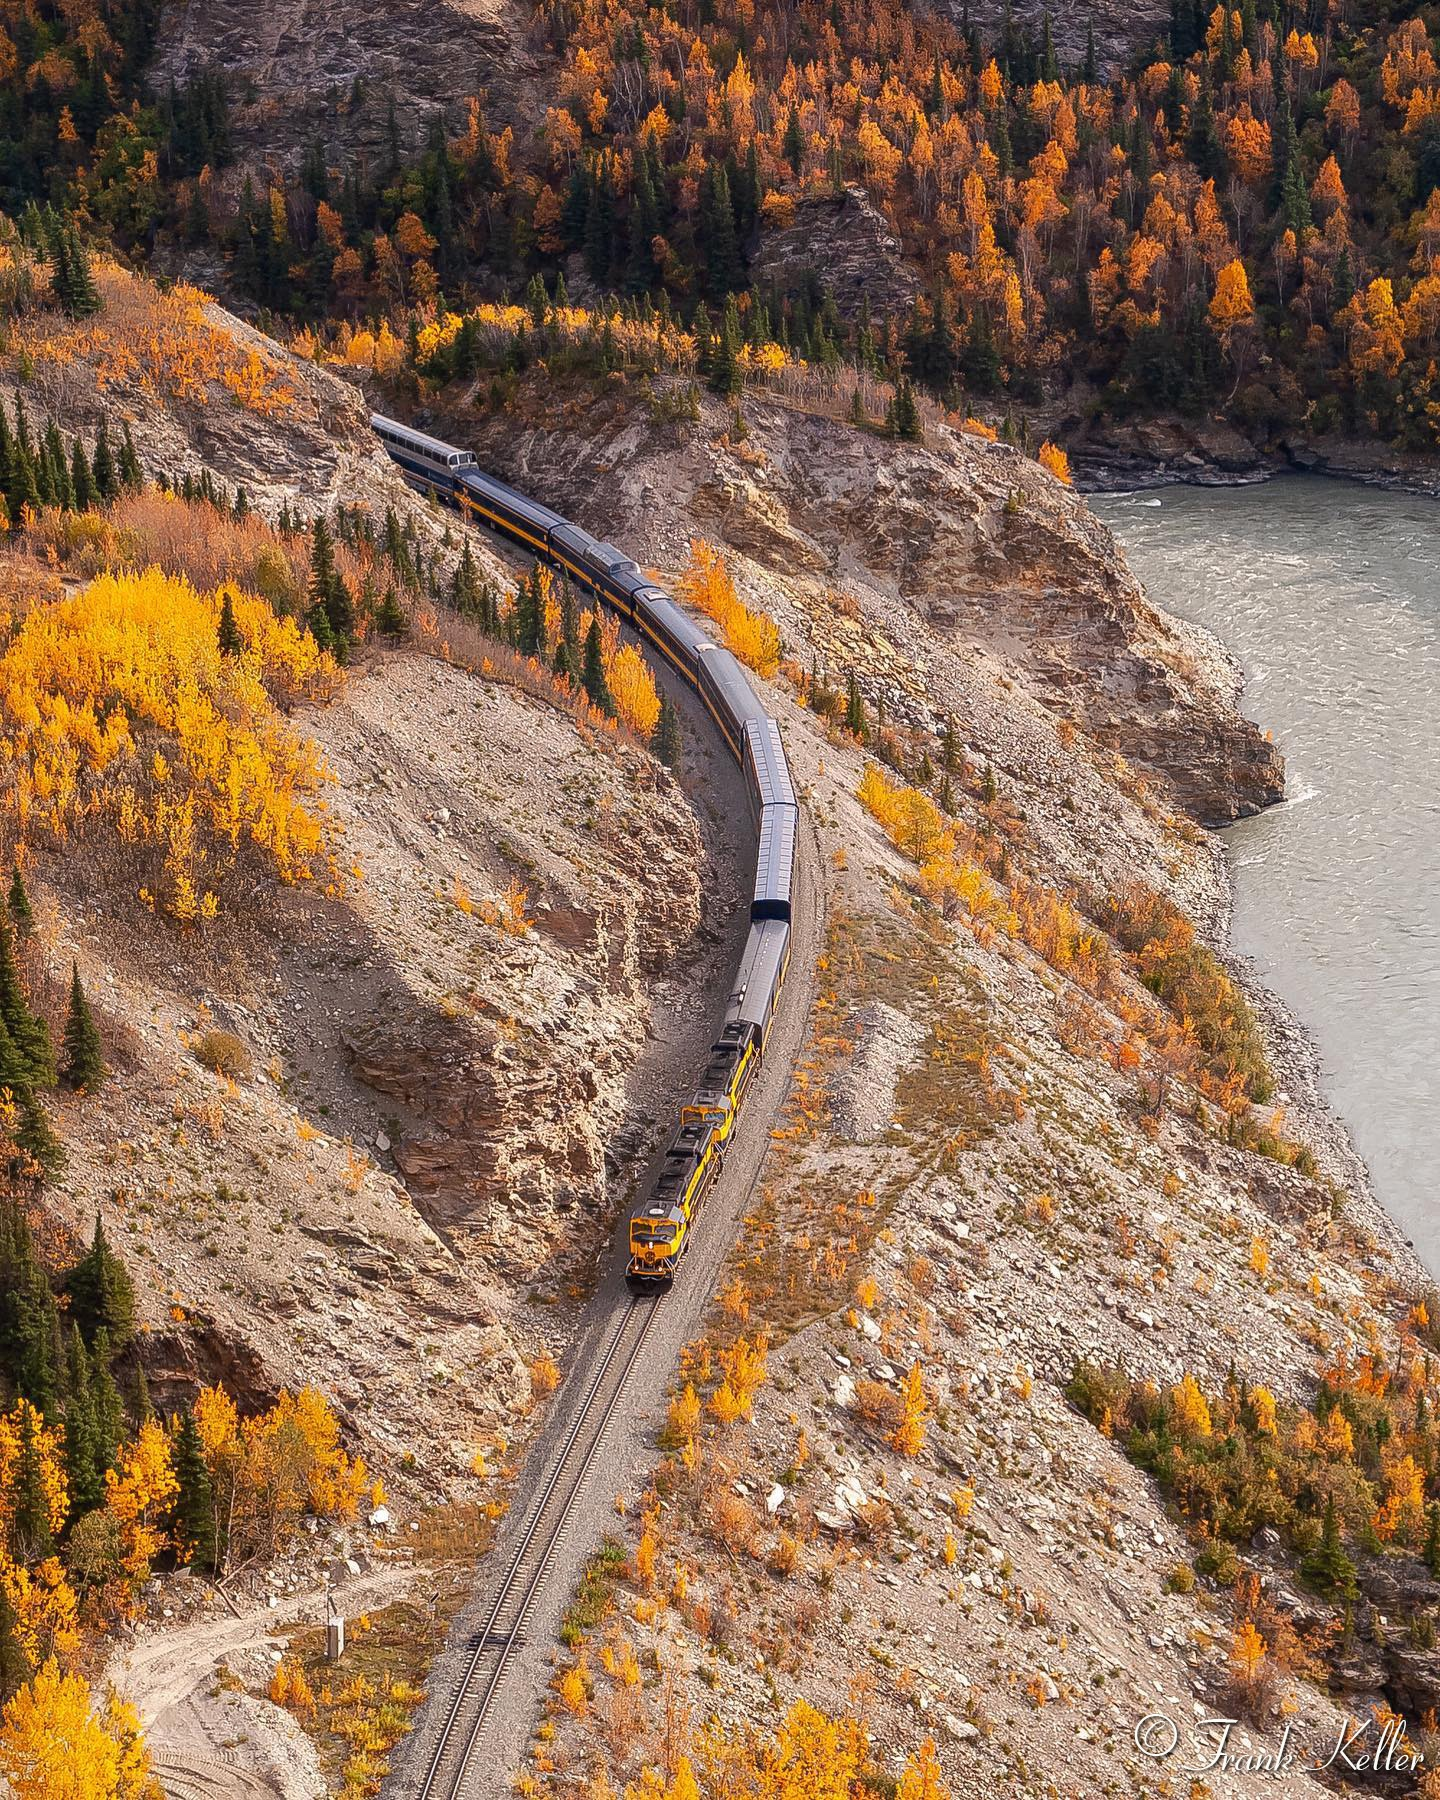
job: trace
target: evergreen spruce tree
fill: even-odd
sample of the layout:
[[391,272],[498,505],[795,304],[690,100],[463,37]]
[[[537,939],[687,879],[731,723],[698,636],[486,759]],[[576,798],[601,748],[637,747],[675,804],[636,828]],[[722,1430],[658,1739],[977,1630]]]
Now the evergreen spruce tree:
[[734,399],[741,391],[743,380],[740,358],[742,339],[736,302],[733,294],[727,298],[718,339],[715,343],[710,358],[709,382],[714,392],[726,398]]
[[106,420],[102,417],[96,436],[96,443],[92,463],[94,484],[102,504],[108,504],[118,497],[120,490],[119,478],[110,444]]
[[701,186],[698,240],[704,245],[707,292],[718,301],[743,284],[743,271],[730,180],[724,163],[713,161],[707,165]]
[[69,1005],[63,1040],[63,1079],[68,1087],[93,1093],[102,1085],[107,1073],[100,1036],[78,973],[78,964],[72,961],[72,980]]
[[244,649],[244,641],[237,624],[231,592],[227,589],[222,593],[221,608],[217,628],[218,647],[222,655],[228,658],[238,657]]
[[923,435],[922,423],[912,387],[907,377],[901,376],[897,385],[894,403],[894,424],[896,436],[907,441],[920,441]]
[[375,616],[376,629],[383,635],[397,638],[404,635],[408,627],[408,620],[401,606],[393,585],[388,585]]
[[136,1327],[136,1307],[133,1285],[122,1261],[110,1249],[100,1216],[97,1212],[91,1247],[69,1272],[64,1284],[73,1318],[87,1344],[97,1348],[103,1333],[108,1355],[113,1356],[130,1342]]
[[451,603],[455,610],[465,616],[474,616],[480,613],[480,582],[470,543],[467,536],[452,582]]
[[13,936],[5,915],[0,915],[0,1018],[19,1061],[22,1085],[29,1089],[49,1088],[56,1083],[55,1061],[48,1026],[29,1008],[15,961]]
[[123,1403],[112,1373],[113,1353],[107,1331],[102,1329],[97,1333],[91,1349],[91,1388],[95,1426],[96,1463],[101,1472],[113,1466],[125,1434],[126,1423]]
[[1208,69],[1202,77],[1200,98],[1194,110],[1185,148],[1188,160],[1194,165],[1202,180],[1217,177],[1224,171],[1224,155],[1215,119],[1212,88]]
[[135,1396],[133,1414],[136,1421],[142,1425],[152,1422],[155,1416],[148,1385],[148,1378],[143,1363],[137,1363],[135,1382]]
[[77,1325],[72,1323],[67,1354],[67,1384],[69,1390],[64,1409],[64,1438],[69,1516],[72,1521],[101,1505],[104,1498],[103,1472],[99,1457],[99,1437],[90,1359]]
[[13,526],[18,528],[22,523],[25,507],[38,512],[41,503],[33,451],[18,433],[12,440],[7,466],[4,475],[8,516]]
[[942,753],[942,766],[945,772],[952,775],[958,772],[961,766],[961,759],[953,715],[947,713],[941,739]]
[[11,920],[17,932],[22,938],[30,936],[34,929],[34,916],[18,863],[12,866],[12,879],[8,890],[7,902]]
[[343,659],[353,633],[355,624],[355,610],[353,598],[346,582],[337,569],[325,608],[326,615],[334,641],[337,654]]
[[88,316],[100,310],[101,303],[93,278],[88,254],[71,222],[57,218],[48,233],[53,289],[56,299],[67,315],[73,318]]
[[48,1274],[37,1257],[27,1219],[18,1204],[9,1201],[0,1207],[0,1368],[7,1388],[28,1400],[49,1417],[57,1405],[64,1382],[61,1366],[58,1316]]
[[310,596],[312,603],[328,610],[328,600],[337,575],[332,534],[323,515],[317,515],[312,527]]
[[797,178],[803,172],[805,157],[805,138],[796,109],[792,106],[788,112],[782,144],[783,153]]
[[1424,1559],[1427,1569],[1433,1577],[1440,1579],[1440,1505],[1432,1503],[1427,1510],[1427,1530],[1424,1551]]
[[71,483],[77,510],[84,511],[93,508],[97,502],[97,494],[89,461],[82,440],[77,436],[72,444],[71,457]]
[[[123,437],[118,470],[120,483],[123,489],[130,492],[138,492],[144,485],[143,472],[133,440],[129,420],[123,425]],[[239,510],[237,497],[237,517],[243,516],[243,511]]]
[[845,716],[845,728],[855,737],[862,740],[868,735],[864,703],[853,668],[847,674],[847,692]]
[[171,1518],[173,1535],[191,1567],[207,1571],[215,1568],[216,1538],[213,1492],[198,1430],[191,1410],[187,1407],[181,1415],[173,1443],[173,1466],[178,1489]]
[[512,617],[515,647],[523,655],[543,658],[546,651],[546,640],[543,597],[538,568],[518,582]]
[[52,419],[47,424],[44,440],[44,459],[48,469],[52,502],[68,512],[74,510],[75,499],[69,464],[58,428]]
[[310,598],[312,603],[306,619],[317,642],[343,660],[354,624],[354,605],[348,588],[336,565],[333,538],[324,516],[316,515],[312,529]]
[[1000,357],[994,343],[989,317],[985,307],[981,304],[973,313],[960,360],[961,369],[969,387],[982,394],[992,393],[999,384],[1001,369]]
[[608,716],[614,716],[616,709],[604,670],[600,626],[598,618],[593,618],[584,641],[581,684],[592,705]]
[[1355,1566],[1343,1548],[1333,1493],[1327,1498],[1320,1545],[1300,1562],[1300,1573],[1317,1591],[1333,1602],[1352,1601],[1358,1592]]
[[54,1131],[44,1107],[32,1091],[26,1090],[20,1097],[19,1121],[14,1136],[16,1144],[42,1179],[59,1172],[65,1161],[64,1148]]
[[28,1566],[48,1555],[53,1547],[53,1535],[39,1447],[36,1439],[33,1418],[27,1412],[22,1418],[20,1451],[16,1468],[10,1538],[10,1553],[18,1565]]
[[667,696],[662,694],[659,713],[651,740],[651,748],[656,757],[673,772],[678,772],[682,755],[682,738],[678,713]]

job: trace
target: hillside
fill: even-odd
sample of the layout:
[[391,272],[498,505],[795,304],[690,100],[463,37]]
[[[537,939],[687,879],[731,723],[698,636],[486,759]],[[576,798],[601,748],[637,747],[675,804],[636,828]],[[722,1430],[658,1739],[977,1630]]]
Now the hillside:
[[[728,981],[728,940],[700,926],[702,893],[730,892],[737,844],[726,819],[691,802],[630,728],[601,716],[567,683],[481,635],[448,604],[464,588],[508,608],[517,573],[406,489],[375,442],[361,394],[187,289],[168,291],[100,262],[94,316],[72,322],[42,302],[15,322],[0,359],[6,493],[15,523],[1,552],[5,853],[24,869],[20,988],[59,1044],[73,972],[93,1016],[101,1076],[35,1104],[53,1137],[5,1112],[35,1153],[7,1161],[5,1219],[22,1210],[49,1277],[7,1250],[9,1280],[56,1284],[99,1224],[127,1296],[93,1379],[113,1383],[118,1456],[157,1457],[159,1517],[168,1518],[175,1415],[205,1389],[236,1410],[242,1503],[213,1552],[237,1594],[298,1591],[336,1561],[386,1559],[387,1509],[473,1551],[505,1500],[504,1447],[530,1430],[619,1200],[701,1046],[713,983]],[[46,1644],[92,1656],[136,1614],[140,1582],[184,1547],[183,1535],[125,1522],[126,1562],[95,1589],[74,1548],[46,1567],[81,1590],[85,1632],[23,1639],[36,1667]],[[85,1363],[41,1377],[15,1361],[13,1326],[3,1372],[8,1431],[32,1400],[77,1437]],[[280,1472],[254,1463],[299,1396],[300,1417],[340,1473],[303,1477],[294,1515]],[[182,1580],[166,1604],[213,1619],[219,1597]],[[302,1551],[295,1532],[306,1509],[331,1523]],[[84,1506],[74,1473],[53,1531]],[[5,1035],[5,1081],[30,1083]],[[330,524],[323,603],[317,518]],[[10,1026],[32,1017],[7,988]],[[79,480],[100,491],[77,511]]]
[[[1317,1094],[1304,1041],[1226,958],[1224,865],[1207,831],[1281,796],[1281,757],[1238,709],[1238,675],[1213,641],[1152,607],[1048,444],[1043,462],[892,384],[651,310],[550,303],[306,332],[287,350],[205,297],[82,255],[62,228],[47,257],[8,237],[4,395],[0,813],[17,870],[0,931],[0,1263],[27,1306],[6,1319],[0,1482],[17,1680],[108,1663],[182,1794],[228,1767],[287,1800],[374,1793],[428,1689],[443,1701],[469,1623],[459,1610],[573,1356],[614,1222],[693,1073],[730,980],[748,856],[739,776],[683,699],[678,777],[653,754],[661,681],[570,594],[405,489],[367,430],[367,400],[410,411],[525,488],[633,550],[755,664],[803,797],[826,945],[791,991],[818,990],[782,1110],[744,1125],[763,1170],[717,1293],[676,1288],[668,1328],[685,1347],[672,1396],[637,1395],[627,1424],[646,1476],[597,1488],[611,1534],[559,1648],[537,1630],[508,1740],[525,1791],[653,1798],[749,1791],[757,1764],[801,1748],[831,1772],[835,1795],[1138,1790],[1157,1778],[1133,1747],[1136,1694],[1164,1708],[1236,1707],[1252,1733],[1331,1742],[1345,1714],[1437,1705],[1434,1298]],[[356,1633],[343,1686],[325,1668],[318,1623],[332,1576]]]
[[318,141],[334,154],[379,168],[396,146],[412,156],[422,149],[436,120],[452,132],[463,125],[465,96],[484,92],[503,104],[535,64],[523,48],[527,29],[521,8],[482,0],[443,0],[441,6],[375,4],[371,0],[340,6],[205,6],[188,2],[164,8],[151,79],[157,92],[173,81],[182,88],[199,75],[221,73],[235,101],[231,115],[238,154],[254,169],[276,161],[296,169],[306,148]]
[[[1258,1024],[1169,906],[1219,929],[1229,905],[1222,863],[1194,819],[1230,817],[1277,794],[1279,758],[1232,710],[1234,678],[1210,642],[1152,611],[1082,503],[1013,451],[978,439],[928,435],[924,448],[882,446],[750,396],[742,442],[719,407],[683,436],[658,444],[614,394],[556,417],[533,392],[521,431],[490,425],[486,453],[589,518],[645,525],[659,573],[684,578],[692,534],[722,547],[744,603],[783,622],[786,672],[770,689],[826,860],[830,938],[809,1048],[762,1178],[761,1199],[674,1387],[649,1492],[618,1532],[578,1642],[527,1663],[553,1683],[524,1771],[546,1791],[589,1796],[668,1767],[684,1749],[708,1794],[743,1785],[769,1757],[817,1755],[844,1794],[852,1758],[917,1788],[928,1738],[950,1793],[1148,1791],[1157,1774],[1131,1740],[1146,1704],[1177,1719],[1238,1709],[1247,1745],[1269,1744],[1288,1719],[1305,1754],[1328,1755],[1347,1715],[1391,1705],[1418,1719],[1440,1689],[1422,1623],[1433,1596],[1422,1513],[1404,1511],[1399,1456],[1365,1447],[1374,1367],[1404,1370],[1382,1404],[1418,1462],[1408,1423],[1429,1340],[1422,1275],[1316,1094],[1305,1044],[1263,995]],[[1321,1536],[1310,1443],[1333,1405],[1356,1433],[1331,1453],[1358,1577],[1352,1627],[1305,1559]],[[863,742],[830,703],[854,670],[863,699]],[[1200,989],[1215,980],[1227,1022],[1197,1023]],[[1275,1792],[1274,1775],[1233,1773],[1226,1792]],[[1297,1761],[1280,1791],[1319,1792]],[[627,1671],[655,1666],[666,1681],[636,1686]],[[1245,1446],[1229,1475],[1224,1439]],[[954,817],[929,799],[945,782]],[[947,766],[944,718],[959,726]]]

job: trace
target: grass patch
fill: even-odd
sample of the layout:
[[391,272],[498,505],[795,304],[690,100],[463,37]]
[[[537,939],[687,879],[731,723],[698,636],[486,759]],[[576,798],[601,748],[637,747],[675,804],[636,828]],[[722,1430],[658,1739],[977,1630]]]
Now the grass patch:
[[601,1547],[590,1559],[583,1574],[575,1597],[566,1613],[560,1628],[561,1639],[569,1649],[577,1649],[591,1631],[604,1620],[611,1608],[616,1587],[631,1573],[626,1549],[615,1539],[607,1536]]

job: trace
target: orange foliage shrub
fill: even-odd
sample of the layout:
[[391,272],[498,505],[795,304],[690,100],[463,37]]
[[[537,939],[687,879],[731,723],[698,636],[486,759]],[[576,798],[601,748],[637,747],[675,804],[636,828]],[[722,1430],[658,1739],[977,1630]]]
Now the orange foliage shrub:
[[209,317],[210,298],[198,289],[181,283],[165,292],[106,259],[96,259],[93,272],[102,307],[92,318],[75,320],[46,307],[21,318],[12,342],[38,365],[44,365],[102,391],[117,389],[197,406],[217,402],[234,405],[261,416],[276,416],[291,410],[299,399],[280,355],[259,347],[244,347]]

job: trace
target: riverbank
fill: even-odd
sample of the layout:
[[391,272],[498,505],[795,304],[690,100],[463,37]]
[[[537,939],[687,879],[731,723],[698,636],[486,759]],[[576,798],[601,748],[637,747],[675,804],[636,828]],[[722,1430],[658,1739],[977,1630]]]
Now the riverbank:
[[1440,1000],[1440,917],[1431,899],[1440,880],[1440,846],[1432,850],[1427,798],[1440,776],[1435,692],[1440,691],[1440,606],[1433,597],[1433,503],[1427,498],[1293,479],[1258,491],[1205,492],[1174,484],[1168,496],[1095,502],[1155,602],[1220,638],[1246,683],[1240,704],[1282,746],[1288,765],[1288,802],[1224,835],[1226,877],[1237,897],[1228,935],[1257,1009],[1277,1033],[1289,1088],[1302,1082],[1312,1097],[1310,1136],[1336,1143],[1325,1116],[1336,1118],[1362,1174],[1336,1149],[1328,1157],[1380,1242],[1392,1238],[1434,1269],[1440,1265],[1440,1238],[1422,1176],[1436,1153],[1429,1067],[1430,1021]]
[[1083,492],[1138,491],[1178,484],[1207,487],[1254,486],[1286,473],[1326,475],[1372,487],[1434,498],[1440,496],[1440,458],[1402,450],[1378,440],[1331,438],[1286,442],[1262,449],[1224,420],[1170,417],[1132,421],[1082,423],[1072,415],[1052,427],[1069,454],[1075,485]]

